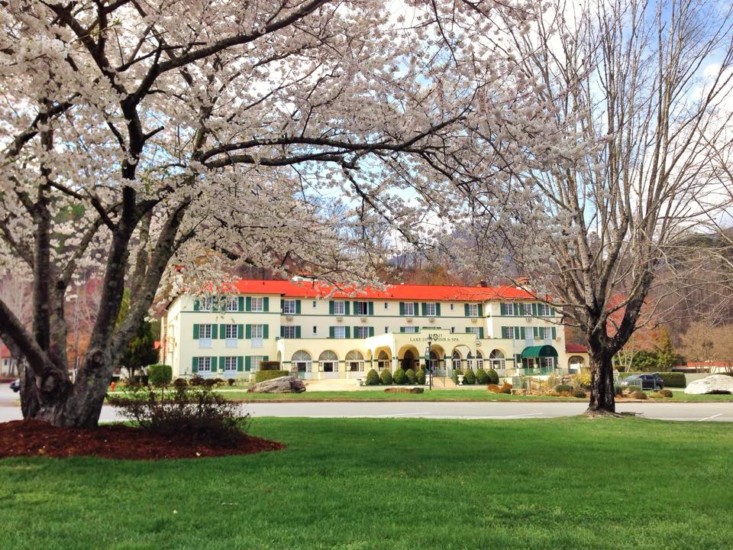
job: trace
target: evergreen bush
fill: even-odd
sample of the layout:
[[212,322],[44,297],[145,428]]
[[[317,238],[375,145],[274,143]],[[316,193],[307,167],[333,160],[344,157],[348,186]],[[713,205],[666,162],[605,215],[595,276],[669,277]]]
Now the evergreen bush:
[[663,379],[665,387],[680,388],[686,388],[686,378],[684,373],[678,372],[662,372],[658,375]]
[[464,373],[463,384],[466,385],[474,385],[476,382],[476,376],[474,372],[471,368],[468,368]]
[[571,393],[573,389],[573,387],[569,385],[565,384],[560,384],[555,387],[555,391],[558,393]]
[[425,385],[426,383],[426,373],[425,369],[421,367],[416,373],[415,375],[416,381],[417,384],[421,385]]
[[486,371],[489,377],[489,383],[494,384],[499,384],[499,376],[497,372],[492,368],[490,368]]
[[573,396],[577,398],[586,398],[587,396],[586,392],[582,389],[578,389],[573,392]]
[[161,387],[168,386],[172,380],[172,366],[161,364],[156,364],[148,366],[148,383],[155,387]]
[[398,367],[395,371],[393,375],[393,383],[398,385],[402,385],[406,384],[407,380],[405,373],[405,371],[400,367]]
[[412,369],[407,369],[409,370],[405,371],[405,375],[407,379],[407,383],[413,386],[416,382],[416,374],[414,370]]
[[392,385],[393,383],[393,378],[390,369],[386,368],[381,371],[380,376],[381,384],[384,385]]
[[374,369],[372,369],[368,371],[366,378],[366,385],[371,386],[379,385],[380,382],[380,378],[378,372]]
[[489,383],[490,381],[489,375],[483,368],[479,368],[476,372],[476,383],[481,385],[485,385]]

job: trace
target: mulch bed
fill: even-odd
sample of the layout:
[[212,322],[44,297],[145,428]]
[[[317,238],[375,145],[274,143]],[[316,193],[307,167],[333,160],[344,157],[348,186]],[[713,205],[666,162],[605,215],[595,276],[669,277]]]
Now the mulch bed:
[[185,434],[174,436],[163,436],[138,428],[118,424],[112,425],[103,425],[93,429],[55,427],[45,422],[34,420],[25,420],[0,423],[0,457],[39,456],[65,457],[74,456],[92,456],[115,459],[148,460],[196,458],[247,454],[284,449],[283,444],[244,434],[234,446],[228,447],[200,441],[194,442]]

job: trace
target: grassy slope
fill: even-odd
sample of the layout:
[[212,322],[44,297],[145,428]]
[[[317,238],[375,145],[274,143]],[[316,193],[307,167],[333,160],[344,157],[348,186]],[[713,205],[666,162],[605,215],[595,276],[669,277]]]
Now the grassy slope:
[[498,421],[257,419],[253,432],[288,443],[286,451],[252,456],[152,463],[107,461],[92,458],[0,460],[1,547],[16,548],[492,548],[726,548],[733,539],[730,458],[733,454],[733,433],[727,424],[573,418],[557,420]]

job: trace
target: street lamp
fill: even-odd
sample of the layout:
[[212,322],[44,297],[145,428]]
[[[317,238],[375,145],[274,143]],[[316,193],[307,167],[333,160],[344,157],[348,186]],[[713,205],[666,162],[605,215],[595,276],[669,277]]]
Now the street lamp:
[[432,390],[432,367],[430,358],[431,346],[432,342],[429,334],[428,335],[427,346],[425,354],[426,365],[428,378],[429,382],[429,389]]

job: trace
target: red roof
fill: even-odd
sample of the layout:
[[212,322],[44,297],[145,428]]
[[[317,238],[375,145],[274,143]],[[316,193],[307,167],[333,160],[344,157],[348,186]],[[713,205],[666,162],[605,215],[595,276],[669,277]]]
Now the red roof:
[[565,348],[566,353],[586,353],[589,351],[585,345],[579,344],[570,343],[566,343]]
[[315,281],[248,280],[239,280],[232,283],[239,294],[274,294],[289,298],[321,298],[329,296],[336,298],[354,298],[388,300],[405,300],[416,301],[423,300],[480,302],[490,300],[538,300],[535,295],[524,289],[508,286],[491,287],[419,285],[388,285],[381,289],[368,288],[364,289],[348,288],[341,288]]

